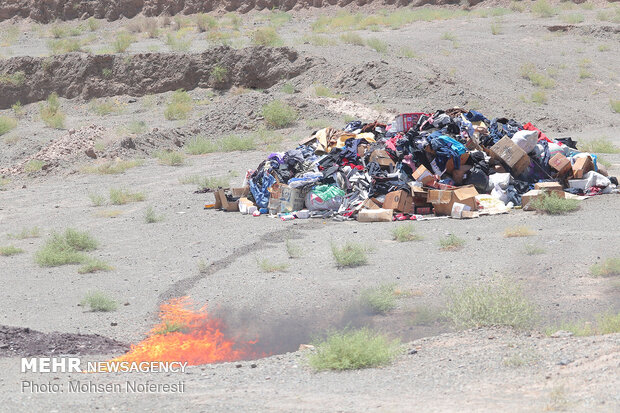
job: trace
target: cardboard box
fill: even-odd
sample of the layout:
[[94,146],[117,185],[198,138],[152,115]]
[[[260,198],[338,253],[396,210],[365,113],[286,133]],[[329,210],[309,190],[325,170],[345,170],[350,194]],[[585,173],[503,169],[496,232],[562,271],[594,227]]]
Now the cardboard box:
[[475,196],[479,194],[473,185],[465,186],[450,190],[430,190],[428,196],[428,201],[433,204],[436,215],[451,215],[453,204],[456,202],[469,206],[470,210],[475,211],[477,207]]
[[274,198],[276,197],[271,196],[268,204],[269,214],[273,215],[277,215],[280,211],[281,206],[281,202],[279,198]]
[[538,190],[542,190],[546,192],[555,192],[564,194],[563,193],[563,188],[561,184],[557,182],[539,182],[541,183],[536,183],[534,189]]
[[[541,196],[546,196],[551,194],[547,191],[539,189],[535,189],[529,191],[522,195],[522,206],[525,210],[529,209],[529,203],[535,199]],[[565,198],[565,192],[563,191],[557,192],[553,190],[553,194],[561,198]]]
[[372,152],[369,162],[377,162],[380,166],[385,167],[394,167],[395,165],[394,161],[391,158],[387,152],[388,151],[382,150],[376,150]]
[[215,197],[216,201],[215,204],[215,208],[220,208],[226,211],[230,212],[239,211],[239,200],[229,201],[226,195],[225,190],[219,188],[215,193]]
[[386,195],[383,205],[383,208],[387,209],[391,209],[402,212],[407,213],[411,213],[413,205],[413,198],[411,194],[405,190],[400,190],[396,191],[390,192]]
[[[455,167],[453,158],[450,158],[446,164],[445,169],[446,167],[446,172],[450,174],[455,170]],[[465,154],[460,155],[460,167],[463,167],[464,165],[468,160],[470,155],[469,152],[463,153]]]
[[420,117],[423,115],[431,116],[429,114],[421,113],[407,113],[403,114],[398,114],[394,120],[394,124],[396,128],[395,132],[406,132],[414,126],[416,125]]
[[517,176],[523,173],[530,164],[530,159],[526,152],[522,149],[509,138],[506,135],[489,149],[492,157],[500,161],[511,169],[514,175]]
[[381,204],[377,202],[374,198],[368,198],[370,199],[366,199],[362,204],[362,207],[368,209],[379,209],[381,208]]
[[305,208],[305,195],[302,189],[296,188],[291,188],[290,186],[282,184],[281,188],[280,207],[280,212],[285,213],[301,210]]
[[230,191],[233,197],[236,198],[246,197],[250,192],[249,185],[248,187],[230,188]]
[[594,165],[591,157],[589,156],[580,157],[576,159],[572,166],[573,178],[577,179],[581,179],[588,172],[594,170]]
[[472,167],[472,165],[461,165],[461,168],[452,171],[451,175],[454,181],[457,185],[461,185],[462,184],[464,180],[466,175]]
[[571,170],[571,163],[569,159],[562,154],[558,153],[552,157],[549,161],[549,167],[556,171],[559,175],[563,175],[568,174]]
[[380,208],[378,209],[363,209],[359,211],[357,219],[360,222],[392,222],[393,218],[393,210]]
[[433,174],[423,165],[421,165],[412,173],[412,177],[417,181],[423,183],[421,184],[427,185],[435,181],[436,180]]

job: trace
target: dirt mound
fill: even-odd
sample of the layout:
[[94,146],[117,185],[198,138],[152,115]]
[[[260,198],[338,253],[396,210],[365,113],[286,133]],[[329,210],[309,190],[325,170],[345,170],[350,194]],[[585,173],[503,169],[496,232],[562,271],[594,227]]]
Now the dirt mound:
[[97,335],[61,333],[57,332],[45,333],[25,328],[0,325],[0,357],[22,357],[47,356],[65,354],[77,355],[123,353],[129,349],[128,345],[109,338]]
[[19,101],[23,104],[44,100],[53,91],[66,98],[90,98],[121,95],[140,96],[180,89],[190,90],[198,87],[207,88],[211,87],[223,89],[233,86],[241,86],[249,88],[268,88],[280,80],[295,77],[309,68],[313,59],[300,57],[296,51],[285,47],[281,48],[251,47],[238,50],[223,46],[211,49],[200,54],[152,53],[127,56],[121,55],[93,55],[74,53],[45,58],[39,57],[15,57],[0,62],[0,73],[9,75],[19,72],[23,73],[25,82],[0,82],[0,109],[4,109]]
[[[293,9],[314,8],[333,6],[345,7],[350,5],[357,6],[363,6],[371,4],[398,6],[433,4],[458,4],[459,0],[125,0],[121,1],[117,0],[86,1],[80,0],[51,0],[47,1],[31,0],[7,0],[0,2],[0,20],[5,20],[14,17],[30,18],[39,22],[48,23],[57,19],[64,20],[92,17],[113,21],[123,17],[131,18],[141,13],[147,16],[186,14],[217,11],[235,11],[241,13],[246,13],[253,10],[276,9],[288,11]],[[469,0],[470,6],[477,3],[481,0]]]

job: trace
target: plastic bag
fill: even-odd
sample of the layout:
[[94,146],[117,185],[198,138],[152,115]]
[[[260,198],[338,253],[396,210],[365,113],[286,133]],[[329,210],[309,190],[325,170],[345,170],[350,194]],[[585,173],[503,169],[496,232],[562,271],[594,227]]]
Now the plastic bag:
[[536,146],[538,140],[539,132],[537,131],[519,130],[521,131],[516,132],[511,139],[516,144],[528,154],[534,150]]
[[313,211],[317,211],[328,210],[337,211],[342,203],[345,192],[336,186],[332,185],[319,185],[312,189],[306,196],[305,202],[308,210]]

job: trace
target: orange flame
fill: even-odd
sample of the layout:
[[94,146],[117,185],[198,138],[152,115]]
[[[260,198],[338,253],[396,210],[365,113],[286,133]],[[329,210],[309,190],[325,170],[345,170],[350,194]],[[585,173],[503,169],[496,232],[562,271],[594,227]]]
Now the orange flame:
[[257,354],[252,348],[256,341],[243,342],[238,344],[223,335],[222,331],[224,325],[221,320],[211,317],[206,310],[206,306],[197,311],[192,311],[192,303],[188,297],[174,298],[169,302],[161,305],[159,316],[161,322],[150,330],[146,339],[136,345],[132,345],[129,352],[113,360],[130,362],[155,361],[169,362],[174,361],[186,362],[190,365],[197,365],[262,357],[265,354]]

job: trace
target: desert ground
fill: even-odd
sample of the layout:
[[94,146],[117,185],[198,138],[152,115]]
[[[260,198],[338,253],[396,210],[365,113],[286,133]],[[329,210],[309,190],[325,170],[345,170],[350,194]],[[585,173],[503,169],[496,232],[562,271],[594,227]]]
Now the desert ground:
[[[611,176],[620,174],[620,6],[609,2],[555,3],[543,0],[450,5],[387,4],[377,1],[324,5],[290,2],[285,5],[216,1],[202,9],[174,2],[157,4],[134,2],[120,10],[102,1],[96,10],[75,2],[44,10],[20,1],[0,7],[0,247],[14,246],[20,253],[0,255],[0,411],[343,411],[620,411],[620,333],[600,334],[596,320],[620,313],[620,277],[594,275],[592,267],[619,256],[618,193],[584,199],[578,211],[557,217],[520,210],[468,220],[436,219],[411,223],[420,241],[395,242],[391,231],[404,223],[365,223],[319,219],[286,221],[203,208],[215,199],[203,186],[241,186],[247,170],[256,168],[271,152],[293,148],[315,130],[331,125],[342,129],[350,120],[389,121],[399,113],[461,107],[534,124],[551,137],[569,137],[598,151]],[[85,360],[106,360],[121,355],[156,326],[161,303],[183,296],[225,323],[224,333],[238,341],[256,341],[254,356],[236,361],[192,366],[183,374],[93,374],[90,381],[117,384],[131,379],[159,383],[185,382],[184,394],[34,394],[20,390],[22,381],[65,383],[85,378],[83,374],[21,373],[20,357],[79,355]],[[395,360],[383,367],[344,371],[316,371],[307,363],[314,343],[330,331],[364,326],[402,343]],[[499,283],[516,285],[533,310],[526,328],[458,326],[446,316],[456,289],[469,285],[481,288]],[[88,256],[106,263],[109,270],[81,274],[79,265],[41,266],[35,258],[48,239],[70,228],[88,232],[99,244]],[[368,264],[353,268],[337,268],[331,246],[357,242],[367,248]],[[363,303],[364,291],[390,286],[396,307],[383,314],[372,313]],[[271,127],[263,107],[278,100],[294,110],[296,118],[287,127]],[[88,311],[82,300],[96,290],[117,302],[116,311]],[[459,250],[442,250],[439,240],[453,233],[465,242]],[[114,203],[110,190],[137,193],[136,202]],[[506,237],[507,228],[526,227],[527,237]],[[214,145],[200,155],[191,149],[198,140]]]

